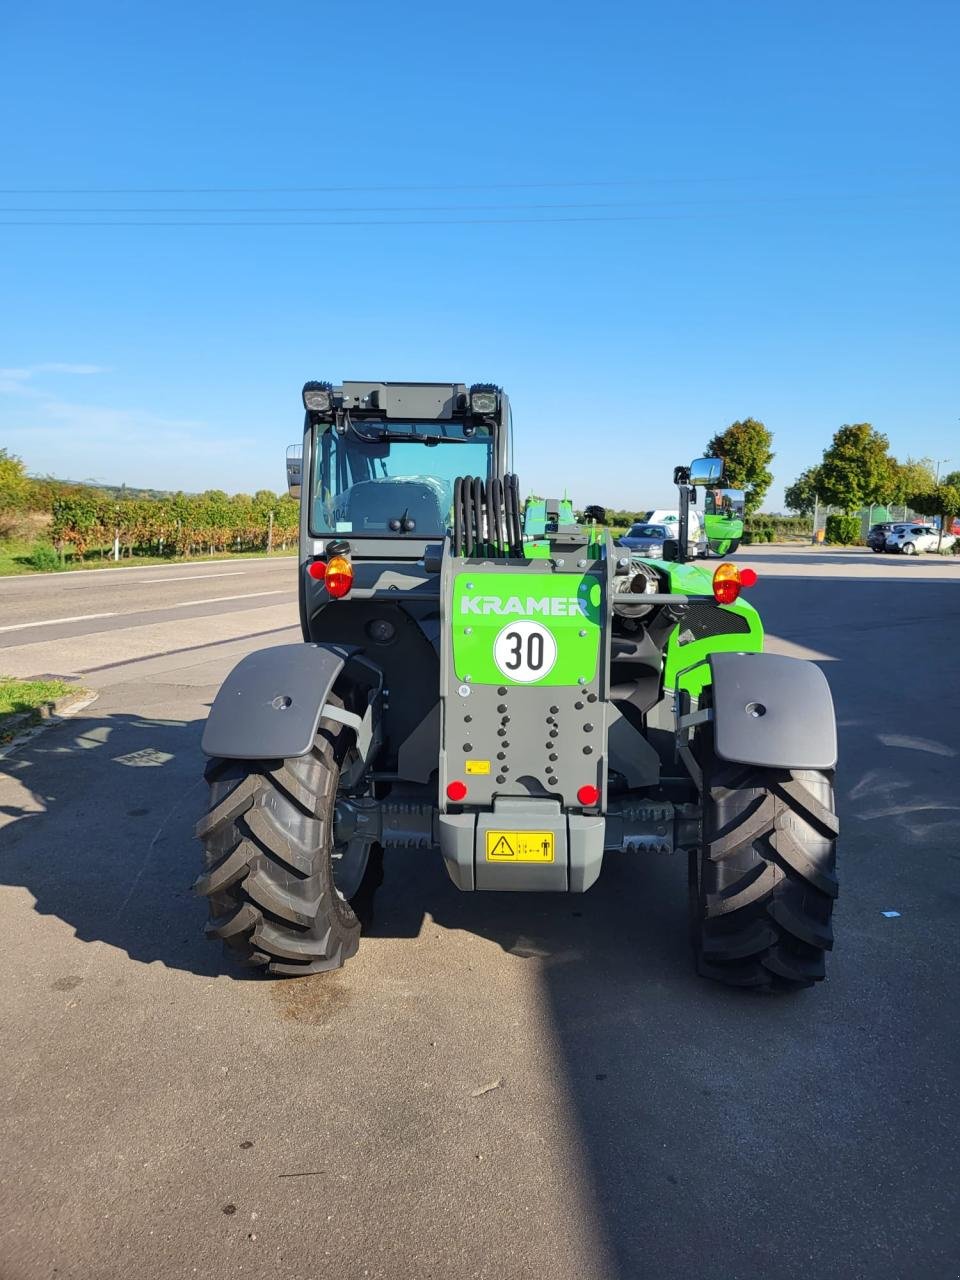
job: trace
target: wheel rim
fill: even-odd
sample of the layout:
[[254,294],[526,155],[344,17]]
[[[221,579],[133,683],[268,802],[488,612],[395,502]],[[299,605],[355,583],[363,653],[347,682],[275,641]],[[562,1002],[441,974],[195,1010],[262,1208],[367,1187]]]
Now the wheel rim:
[[357,893],[365,875],[370,853],[370,840],[360,837],[355,838],[335,846],[332,852],[332,865],[334,885],[341,897],[348,901]]
[[904,554],[911,555],[915,554],[915,549],[914,544],[910,543],[905,543],[902,547]]

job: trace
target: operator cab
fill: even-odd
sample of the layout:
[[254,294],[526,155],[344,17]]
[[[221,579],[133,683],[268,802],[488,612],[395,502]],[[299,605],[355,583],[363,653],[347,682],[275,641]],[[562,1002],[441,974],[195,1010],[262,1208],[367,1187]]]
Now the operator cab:
[[303,455],[303,483],[308,485],[306,535],[315,539],[404,539],[412,542],[437,541],[453,531],[454,480],[461,475],[479,476],[486,482],[504,472],[509,451],[509,401],[500,388],[485,384],[348,383],[335,387],[328,383],[307,383],[302,394],[306,416]]

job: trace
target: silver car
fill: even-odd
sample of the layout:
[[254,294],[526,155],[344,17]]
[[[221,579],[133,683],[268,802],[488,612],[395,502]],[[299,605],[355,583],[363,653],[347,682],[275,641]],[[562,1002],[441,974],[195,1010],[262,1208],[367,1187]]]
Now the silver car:
[[895,524],[887,536],[885,548],[886,552],[897,552],[908,555],[914,555],[922,551],[936,551],[939,539],[939,531],[932,525],[914,522]]

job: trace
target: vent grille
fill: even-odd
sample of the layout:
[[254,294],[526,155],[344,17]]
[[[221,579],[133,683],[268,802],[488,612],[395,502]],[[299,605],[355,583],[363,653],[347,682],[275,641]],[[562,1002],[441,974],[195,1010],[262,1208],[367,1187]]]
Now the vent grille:
[[681,646],[707,638],[720,635],[749,633],[750,629],[749,623],[743,615],[726,610],[716,605],[703,603],[691,605],[680,621],[678,641]]

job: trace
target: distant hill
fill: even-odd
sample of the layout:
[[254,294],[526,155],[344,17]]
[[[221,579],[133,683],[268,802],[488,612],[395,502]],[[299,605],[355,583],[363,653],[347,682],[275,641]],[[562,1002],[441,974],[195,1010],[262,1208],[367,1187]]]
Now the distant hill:
[[[173,497],[178,491],[174,491],[135,487],[124,484],[118,485],[106,483],[90,478],[81,480],[63,479],[49,475],[38,475],[34,474],[29,477],[36,482],[59,488],[87,488],[92,489],[116,499],[160,500]],[[191,492],[185,496],[194,496]]]

